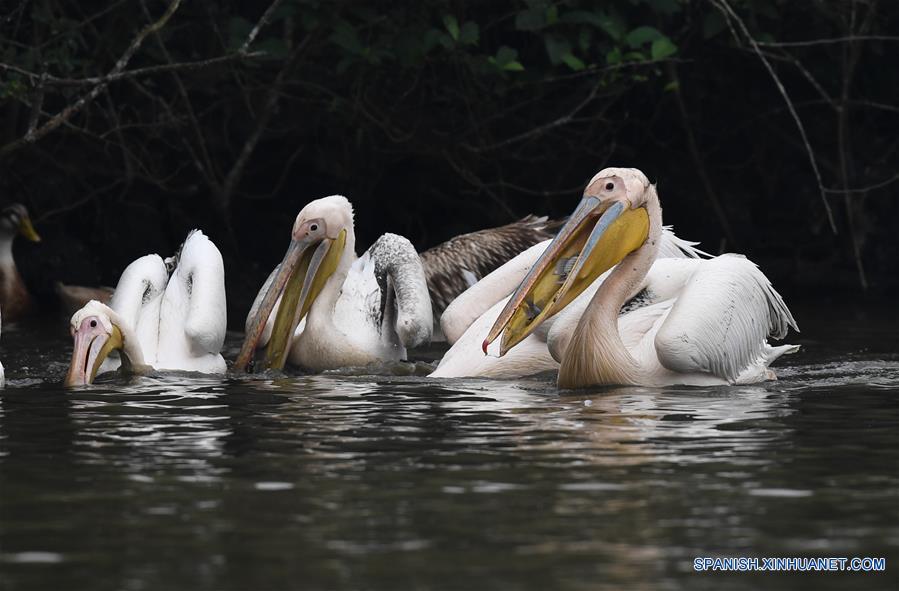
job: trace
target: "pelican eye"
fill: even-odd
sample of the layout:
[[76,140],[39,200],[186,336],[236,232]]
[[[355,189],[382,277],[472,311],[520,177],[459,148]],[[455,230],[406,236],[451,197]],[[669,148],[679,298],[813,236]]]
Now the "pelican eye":
[[614,183],[610,182],[608,182],[605,187],[606,191],[610,191],[614,189]]
[[97,326],[97,321],[95,320],[91,320],[90,323],[90,327],[92,328],[96,328]]
[[310,226],[310,230],[314,232],[318,230],[318,226],[317,224],[313,224]]

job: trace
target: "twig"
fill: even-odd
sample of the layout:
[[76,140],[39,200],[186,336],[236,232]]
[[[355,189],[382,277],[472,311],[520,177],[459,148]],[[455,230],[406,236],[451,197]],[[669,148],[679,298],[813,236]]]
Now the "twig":
[[601,86],[602,78],[593,87],[586,97],[573,108],[570,112],[542,125],[533,128],[525,132],[486,146],[472,146],[465,144],[462,145],[470,151],[476,153],[481,153],[491,151],[500,148],[531,138],[538,136],[557,127],[563,126],[571,122],[572,118],[594,100]]
[[837,194],[841,194],[864,193],[876,190],[887,186],[895,182],[899,181],[899,172],[897,174],[884,180],[874,184],[862,187],[855,188],[835,189],[825,189],[826,193]]
[[239,52],[245,53],[258,35],[261,29],[267,25],[276,9],[278,8],[282,1],[283,0],[273,0],[273,1],[257,22],[241,46]]
[[834,38],[801,41],[785,42],[756,42],[756,45],[770,47],[797,47],[823,45],[833,44],[850,43],[858,41],[880,41],[899,42],[899,36],[869,35],[860,35],[858,36],[849,36]]
[[38,82],[43,78],[44,84],[48,86],[87,86],[110,83],[131,78],[147,76],[162,73],[198,69],[220,64],[247,59],[253,59],[266,56],[267,52],[261,51],[239,52],[202,60],[166,64],[133,69],[100,76],[81,78],[62,78],[46,74],[39,74],[17,66],[0,62],[0,70],[4,70],[17,73],[28,78],[33,82]]

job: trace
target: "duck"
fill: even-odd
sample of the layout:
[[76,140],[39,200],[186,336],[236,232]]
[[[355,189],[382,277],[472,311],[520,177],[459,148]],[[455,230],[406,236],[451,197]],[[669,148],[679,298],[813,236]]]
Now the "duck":
[[33,301],[17,267],[13,255],[13,243],[19,235],[32,242],[40,242],[41,240],[33,225],[27,208],[18,202],[4,208],[0,213],[0,308],[8,322],[14,322],[26,316],[33,309]]

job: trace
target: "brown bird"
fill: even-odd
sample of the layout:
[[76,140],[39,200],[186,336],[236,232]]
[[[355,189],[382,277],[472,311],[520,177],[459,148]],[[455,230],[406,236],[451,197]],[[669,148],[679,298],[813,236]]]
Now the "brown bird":
[[549,220],[545,217],[530,215],[506,225],[459,235],[420,254],[432,303],[434,316],[437,320],[449,304],[464,291],[494,270],[523,251],[540,242],[553,238],[565,220]]
[[60,282],[56,282],[54,286],[54,290],[59,300],[61,309],[65,314],[70,316],[82,308],[91,300],[95,300],[105,304],[108,304],[116,289],[107,286],[91,287],[64,284]]
[[14,321],[27,314],[32,305],[31,297],[16,266],[13,256],[13,243],[16,237],[20,234],[30,241],[39,242],[40,238],[32,224],[27,209],[21,204],[16,203],[4,208],[0,214],[0,307],[5,321]]

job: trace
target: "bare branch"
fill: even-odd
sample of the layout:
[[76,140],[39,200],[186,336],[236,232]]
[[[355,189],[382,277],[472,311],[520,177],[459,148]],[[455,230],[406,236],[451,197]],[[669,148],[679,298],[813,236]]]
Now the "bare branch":
[[[40,127],[22,137],[7,144],[0,149],[0,157],[4,156],[25,145],[33,143],[40,139],[66,122],[75,114],[96,98],[106,87],[108,83],[102,83],[97,85],[89,92],[51,118]],[[172,0],[167,10],[159,19],[142,29],[116,63],[109,75],[117,74],[123,71],[131,59],[149,35],[163,28],[180,5],[181,0]]]
[[239,52],[242,53],[246,53],[249,47],[258,35],[261,29],[267,25],[275,11],[279,6],[283,0],[273,0],[273,1],[250,32],[244,42],[241,46]]
[[[269,121],[276,111],[282,89],[294,64],[308,44],[312,37],[310,34],[305,39],[293,49],[284,66],[275,79],[264,104],[256,120],[256,126],[245,142],[238,157],[225,178],[222,185],[220,197],[223,210],[228,211],[234,193],[246,167],[267,126]],[[280,0],[276,0],[273,4],[277,4]]]
[[199,69],[240,60],[264,57],[268,54],[263,51],[245,52],[239,52],[202,60],[165,64],[127,70],[102,76],[98,76],[82,78],[61,78],[46,74],[39,74],[13,65],[0,62],[0,69],[17,73],[28,78],[34,83],[38,83],[42,80],[46,86],[88,86],[100,84],[106,84],[127,79],[162,73],[175,72]]
[[468,150],[475,153],[481,153],[490,151],[510,145],[531,138],[541,135],[555,128],[567,125],[575,116],[595,99],[602,84],[601,78],[592,88],[586,97],[581,101],[569,112],[551,121],[522,133],[487,146],[476,146],[464,145]]
[[899,42],[899,36],[869,35],[859,35],[857,36],[847,36],[835,38],[788,42],[763,42],[759,41],[755,42],[757,45],[765,47],[801,47],[836,44],[851,43],[859,41],[876,41]]

